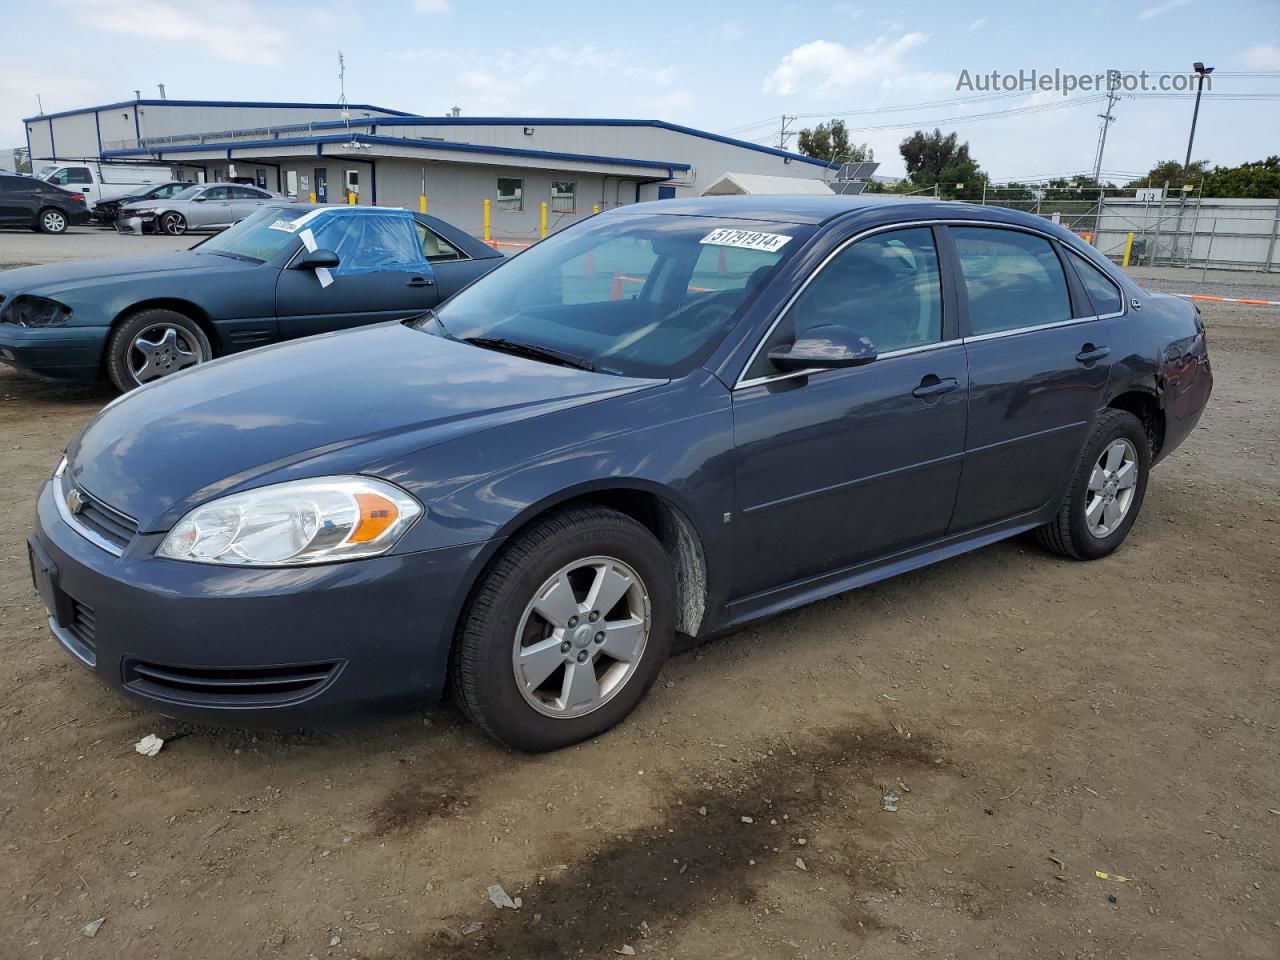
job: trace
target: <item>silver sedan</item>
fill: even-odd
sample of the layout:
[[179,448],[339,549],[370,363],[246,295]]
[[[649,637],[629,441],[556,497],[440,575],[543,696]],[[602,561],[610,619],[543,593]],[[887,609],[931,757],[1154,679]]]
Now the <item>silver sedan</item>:
[[280,199],[278,195],[256,187],[232,183],[208,183],[189,187],[169,198],[136,202],[122,207],[116,223],[117,230],[124,233],[154,232],[177,236],[191,230],[221,230],[248,216],[270,201]]

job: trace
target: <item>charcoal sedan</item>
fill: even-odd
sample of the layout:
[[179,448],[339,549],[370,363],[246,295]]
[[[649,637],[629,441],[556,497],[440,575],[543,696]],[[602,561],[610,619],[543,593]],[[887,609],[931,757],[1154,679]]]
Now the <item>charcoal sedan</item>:
[[715,198],[634,205],[586,220],[529,249],[421,318],[271,347],[183,373],[119,398],[81,433],[42,490],[30,550],[32,572],[56,641],[103,680],[162,713],[228,724],[313,722],[373,704],[422,702],[446,690],[484,731],[517,748],[543,751],[597,735],[624,718],[655,680],[677,633],[699,638],[1032,530],[1047,549],[1082,561],[1106,557],[1124,541],[1139,516],[1151,467],[1188,437],[1212,385],[1202,321],[1190,303],[1141,289],[1066,229],[1019,212],[877,198]]
[[283,340],[418,314],[442,301],[504,259],[495,250],[442,220],[397,209],[277,204],[261,209],[225,232],[202,241],[189,250],[158,255],[58,263],[0,272],[0,360],[48,378],[88,381],[106,377],[122,392],[216,357]]

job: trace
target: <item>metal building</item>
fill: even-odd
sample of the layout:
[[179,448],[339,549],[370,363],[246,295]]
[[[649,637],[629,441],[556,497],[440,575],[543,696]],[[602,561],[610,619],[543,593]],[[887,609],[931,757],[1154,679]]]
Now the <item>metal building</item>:
[[698,195],[729,172],[828,181],[835,176],[837,166],[782,150],[656,120],[493,117],[425,117],[369,105],[139,99],[28,118],[24,120],[33,163],[74,159],[157,161],[173,165],[175,176],[199,180],[240,179],[301,199],[335,203],[347,201],[418,208],[425,196],[429,211],[481,236],[484,230],[484,200],[488,199],[492,238],[529,240],[540,235],[544,211],[550,231],[601,209],[644,200]]

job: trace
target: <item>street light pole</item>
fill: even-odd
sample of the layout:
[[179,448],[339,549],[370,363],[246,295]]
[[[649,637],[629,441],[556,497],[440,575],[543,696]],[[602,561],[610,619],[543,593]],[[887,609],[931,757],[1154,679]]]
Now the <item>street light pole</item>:
[[1201,62],[1195,62],[1193,67],[1198,77],[1198,83],[1192,121],[1184,166],[1184,175],[1189,175],[1192,150],[1201,99],[1205,78],[1214,71],[1215,67],[1207,67]]

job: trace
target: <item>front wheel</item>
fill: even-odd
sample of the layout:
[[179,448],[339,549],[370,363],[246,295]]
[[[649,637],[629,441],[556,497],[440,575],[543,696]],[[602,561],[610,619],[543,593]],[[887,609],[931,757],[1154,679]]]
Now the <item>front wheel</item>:
[[157,308],[140,311],[117,325],[108,342],[106,361],[107,373],[118,390],[124,392],[211,359],[212,351],[208,338],[195,321],[184,315],[168,309]]
[[187,224],[185,218],[182,214],[172,211],[164,213],[160,218],[159,223],[159,228],[162,233],[173,236],[181,236],[187,231]]
[[674,632],[676,583],[663,547],[648,530],[619,511],[593,506],[567,510],[537,523],[512,543],[483,577],[472,598],[455,643],[450,670],[454,698],[465,714],[490,736],[514,748],[535,752],[557,749],[603,733],[623,719],[643,697],[656,678],[668,654]]
[[1078,560],[1091,560],[1107,556],[1119,547],[1136,521],[1144,499],[1151,462],[1151,450],[1147,434],[1140,420],[1128,411],[1109,409],[1101,414],[1085,445],[1065,501],[1055,519],[1036,531],[1040,543],[1049,550]]

